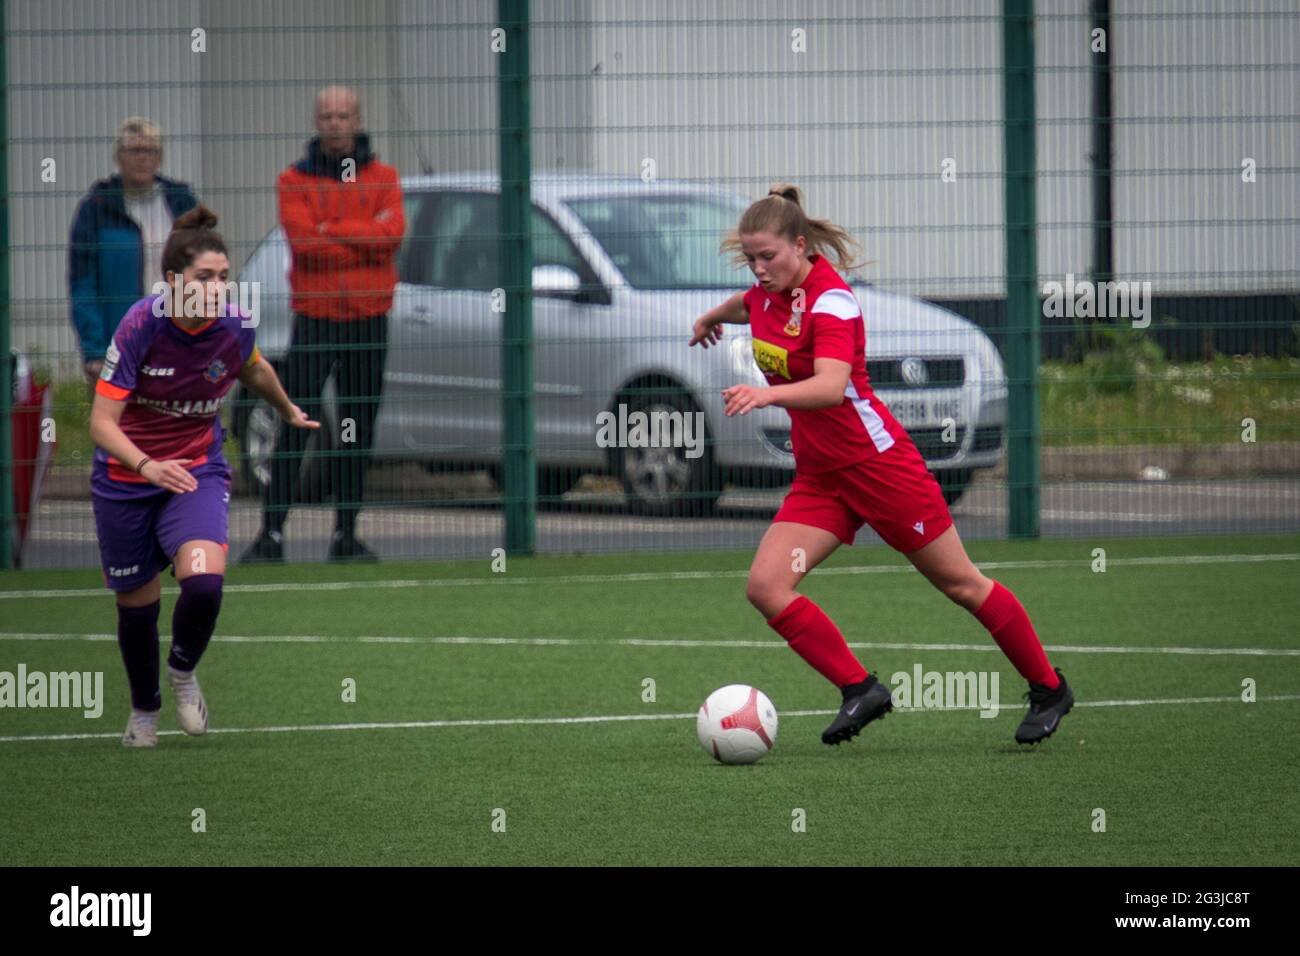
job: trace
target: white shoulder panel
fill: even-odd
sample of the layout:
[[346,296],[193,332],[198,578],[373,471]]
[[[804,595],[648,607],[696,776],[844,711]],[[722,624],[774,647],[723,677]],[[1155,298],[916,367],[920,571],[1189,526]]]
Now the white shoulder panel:
[[862,314],[855,297],[850,290],[836,288],[828,290],[819,295],[809,312],[814,313],[824,313],[834,315],[842,319],[852,319],[858,317]]

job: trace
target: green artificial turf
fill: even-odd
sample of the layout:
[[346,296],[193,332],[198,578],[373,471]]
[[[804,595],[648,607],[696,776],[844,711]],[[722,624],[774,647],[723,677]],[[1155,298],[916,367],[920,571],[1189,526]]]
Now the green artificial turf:
[[[819,742],[840,695],[781,643],[743,596],[749,552],[510,559],[506,573],[493,573],[489,561],[231,569],[215,639],[199,670],[211,713],[211,733],[201,739],[166,733],[155,750],[127,751],[117,743],[129,711],[112,603],[97,571],[0,574],[0,671],[103,671],[106,703],[98,720],[68,709],[0,709],[0,845],[8,865],[399,864],[1297,865],[1300,810],[1296,792],[1300,722],[1300,536],[1233,537],[970,543],[973,558],[1018,595],[1079,700],[1054,737],[1032,751],[1013,744],[1024,685],[975,619],[935,591],[896,554],[883,548],[842,549],[801,588],[833,617],[866,665],[884,678],[911,669],[999,672],[1002,711],[991,720],[970,711],[898,711],[838,749]],[[695,710],[713,688],[736,681],[763,688],[782,714],[776,748],[755,767],[724,767],[710,760],[695,739]],[[160,623],[165,647],[177,587],[166,575]],[[177,730],[169,691],[164,689],[163,730]],[[1239,701],[1246,678],[1257,683],[1258,702]],[[1097,547],[1107,550],[1105,574],[1090,567]],[[539,718],[608,718],[582,722],[528,723]],[[355,680],[356,702],[342,700],[346,679]],[[202,809],[207,831],[194,832],[195,809]],[[1257,562],[1233,556],[1291,555]]]

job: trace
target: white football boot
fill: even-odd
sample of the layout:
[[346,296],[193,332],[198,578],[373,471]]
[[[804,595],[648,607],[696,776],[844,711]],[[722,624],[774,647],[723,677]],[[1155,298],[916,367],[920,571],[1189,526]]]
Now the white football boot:
[[149,712],[138,711],[133,708],[129,722],[121,741],[123,746],[139,748],[155,747],[157,743],[158,719],[159,711]]
[[194,736],[205,734],[208,723],[208,713],[205,700],[192,671],[188,672],[179,671],[168,665],[167,669],[168,679],[176,699],[178,721],[186,734]]

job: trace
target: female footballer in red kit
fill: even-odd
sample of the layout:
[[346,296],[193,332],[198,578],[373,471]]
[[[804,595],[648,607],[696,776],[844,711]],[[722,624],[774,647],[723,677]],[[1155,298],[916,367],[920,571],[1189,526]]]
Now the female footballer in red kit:
[[830,222],[806,216],[799,188],[781,183],[747,209],[721,248],[741,254],[758,281],[747,292],[737,294],[696,320],[689,345],[711,346],[721,341],[723,323],[750,325],[755,358],[769,386],[735,385],[722,392],[728,417],[775,404],[789,412],[796,470],[792,486],[760,544],[748,576],[747,598],[797,654],[842,691],[842,707],[821,738],[831,745],[850,739],[893,708],[890,689],[865,670],[830,617],[796,589],[803,577],[843,544],[851,544],[861,524],[868,524],[952,601],[969,610],[1029,684],[1029,711],[1015,734],[1019,743],[1035,743],[1050,736],[1073,705],[1073,695],[1059,669],[1053,669],[1023,606],[1007,588],[983,575],[967,556],[939,487],[910,438],[871,389],[866,374],[864,317],[850,288],[824,254],[830,251],[840,269],[854,268],[848,252],[857,245],[846,231]]

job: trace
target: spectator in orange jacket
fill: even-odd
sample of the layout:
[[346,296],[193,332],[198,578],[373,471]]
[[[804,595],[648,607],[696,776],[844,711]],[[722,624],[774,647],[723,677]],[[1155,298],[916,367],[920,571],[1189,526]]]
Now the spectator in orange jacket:
[[[295,325],[281,375],[286,392],[308,417],[329,425],[321,413],[321,396],[326,380],[333,374],[338,413],[333,423],[335,453],[327,461],[333,481],[337,518],[328,558],[374,560],[377,556],[356,537],[356,525],[364,494],[365,476],[382,389],[387,349],[387,317],[397,279],[395,257],[406,227],[397,169],[378,161],[367,133],[362,131],[359,99],[353,90],[333,85],[318,92],[315,105],[316,137],[307,143],[305,155],[278,177],[279,218],[292,251],[290,282]],[[293,504],[306,432],[281,426],[264,499],[262,530],[242,557],[242,561],[283,561],[283,526]]]

